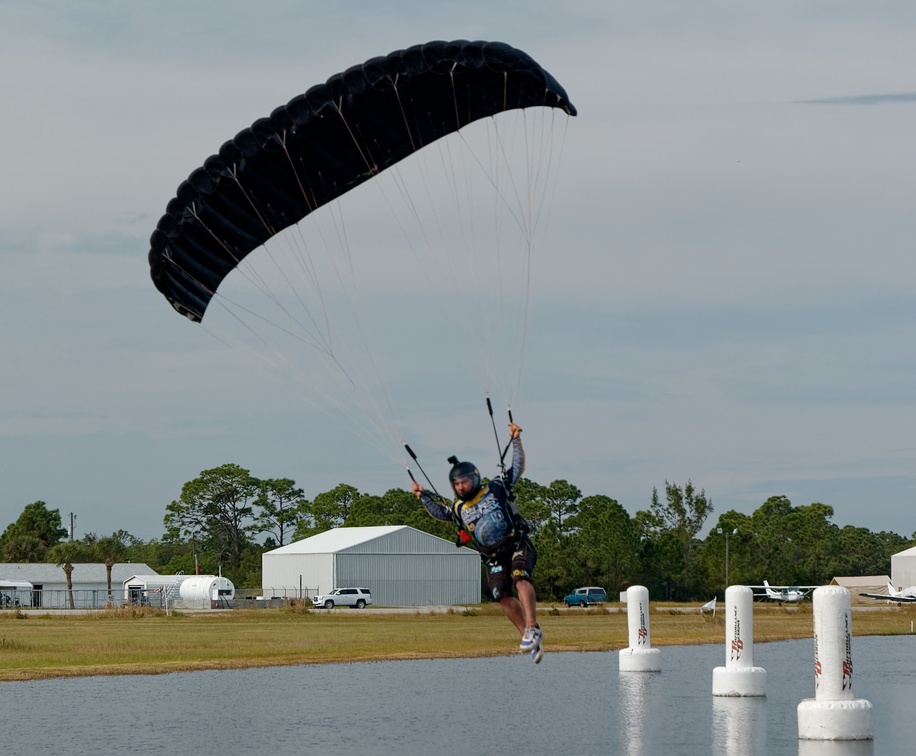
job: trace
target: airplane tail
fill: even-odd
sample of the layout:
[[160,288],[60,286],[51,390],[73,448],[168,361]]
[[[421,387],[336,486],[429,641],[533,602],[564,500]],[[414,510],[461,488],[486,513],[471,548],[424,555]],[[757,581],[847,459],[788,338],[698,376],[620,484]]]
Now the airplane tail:
[[892,583],[888,582],[887,586],[888,592],[889,597],[896,597],[900,594],[894,587]]

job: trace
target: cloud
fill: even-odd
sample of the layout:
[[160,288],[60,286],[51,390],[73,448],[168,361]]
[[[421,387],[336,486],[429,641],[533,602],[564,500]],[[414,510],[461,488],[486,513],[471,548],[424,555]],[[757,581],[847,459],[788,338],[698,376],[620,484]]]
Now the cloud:
[[871,94],[842,96],[798,101],[799,103],[808,104],[865,105],[874,105],[892,103],[911,103],[916,102],[916,92]]

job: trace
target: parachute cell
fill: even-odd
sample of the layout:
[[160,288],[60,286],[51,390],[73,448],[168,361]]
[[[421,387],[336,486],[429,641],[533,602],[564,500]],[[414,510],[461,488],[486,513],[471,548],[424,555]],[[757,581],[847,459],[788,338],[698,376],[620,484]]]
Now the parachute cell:
[[274,235],[425,146],[477,120],[509,110],[533,107],[553,107],[575,116],[576,111],[560,84],[524,52],[500,42],[433,42],[404,49],[351,68],[314,87],[238,134],[182,182],[151,237],[149,261],[153,283],[179,313],[199,322],[222,280],[251,252]]

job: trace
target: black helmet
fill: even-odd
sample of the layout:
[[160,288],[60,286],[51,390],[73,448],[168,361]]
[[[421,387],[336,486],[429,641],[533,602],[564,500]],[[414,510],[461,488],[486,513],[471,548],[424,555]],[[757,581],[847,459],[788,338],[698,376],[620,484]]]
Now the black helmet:
[[455,494],[464,501],[471,499],[479,492],[481,485],[481,480],[479,472],[475,465],[469,462],[459,462],[457,457],[452,456],[448,460],[453,466],[449,474],[449,479],[454,492],[455,482],[459,479],[467,477],[471,479],[471,490],[468,494],[462,495]]

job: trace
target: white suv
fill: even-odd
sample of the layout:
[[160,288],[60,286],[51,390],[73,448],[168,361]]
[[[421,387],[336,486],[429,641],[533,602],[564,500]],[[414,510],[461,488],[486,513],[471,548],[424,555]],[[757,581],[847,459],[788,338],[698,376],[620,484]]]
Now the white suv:
[[313,603],[316,608],[325,608],[329,609],[335,606],[347,606],[354,608],[361,609],[368,605],[373,603],[371,593],[368,588],[338,588],[325,595],[321,595],[317,596],[312,599]]

